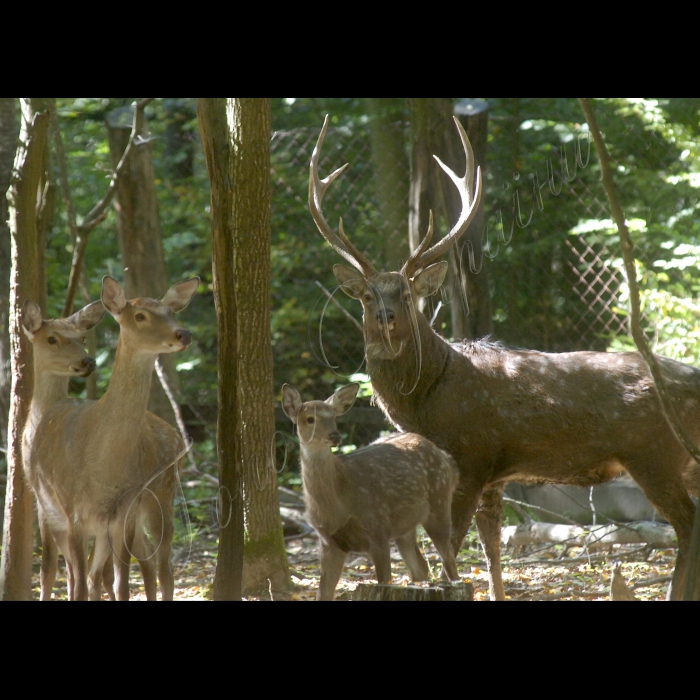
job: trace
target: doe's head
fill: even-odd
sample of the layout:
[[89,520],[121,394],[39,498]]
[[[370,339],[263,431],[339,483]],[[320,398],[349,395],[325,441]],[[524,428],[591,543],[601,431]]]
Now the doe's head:
[[89,356],[84,346],[86,333],[97,325],[102,319],[105,312],[101,302],[93,302],[67,319],[43,320],[40,307],[34,302],[29,300],[24,303],[22,311],[22,323],[23,329],[33,346],[35,367],[40,371],[54,376],[69,377],[87,377],[96,369],[95,359]]
[[293,386],[285,384],[282,391],[282,403],[285,413],[294,423],[297,427],[300,443],[304,446],[330,448],[339,446],[342,439],[337,427],[336,419],[350,410],[354,404],[360,388],[360,384],[352,384],[337,391],[325,401],[313,401],[304,403],[299,393]]
[[103,307],[119,322],[122,339],[138,353],[154,355],[184,351],[192,343],[192,333],[176,322],[173,316],[186,308],[196,293],[200,282],[198,277],[177,284],[170,288],[161,299],[138,298],[127,301],[124,289],[118,281],[108,276],[103,279],[102,300]]

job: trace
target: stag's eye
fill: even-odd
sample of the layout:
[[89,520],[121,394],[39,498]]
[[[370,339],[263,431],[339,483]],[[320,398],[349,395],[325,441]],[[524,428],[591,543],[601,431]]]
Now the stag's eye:
[[307,418],[307,423],[309,424],[313,424],[315,423],[315,419],[314,417],[311,417]]
[[146,316],[144,314],[140,313],[139,313],[135,315],[135,320],[139,322],[142,322],[146,320]]
[[365,294],[364,296],[364,300],[369,303],[373,301],[374,298],[373,295],[369,294]]
[[49,337],[48,339],[48,343],[51,345],[56,345],[58,341],[57,340],[55,337]]

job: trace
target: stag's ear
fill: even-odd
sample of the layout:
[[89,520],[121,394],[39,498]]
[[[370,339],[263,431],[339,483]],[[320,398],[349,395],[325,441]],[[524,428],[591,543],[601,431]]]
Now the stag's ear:
[[360,384],[352,384],[339,390],[325,402],[335,411],[337,416],[343,415],[351,409],[355,402],[360,388]]
[[415,293],[418,298],[422,298],[429,297],[437,293],[444,281],[448,268],[448,262],[442,262],[431,266],[421,272],[412,280]]
[[285,414],[296,424],[299,411],[302,405],[302,401],[301,396],[297,390],[293,387],[291,385],[285,384],[282,390],[282,404]]
[[367,282],[359,271],[340,265],[335,265],[333,269],[337,282],[344,293],[350,297],[358,300],[362,298],[368,286]]
[[101,301],[97,301],[92,303],[65,320],[75,326],[79,330],[85,332],[90,330],[100,323],[105,313],[105,307]]
[[194,278],[177,284],[170,288],[160,300],[162,304],[171,308],[176,313],[178,313],[187,307],[196,293],[200,283],[200,277]]
[[43,322],[41,310],[39,305],[32,301],[28,300],[24,302],[22,313],[22,324],[25,331],[30,338],[41,329]]
[[124,290],[117,280],[109,276],[105,276],[103,280],[101,300],[104,307],[108,312],[114,316],[119,316],[127,306],[127,302]]

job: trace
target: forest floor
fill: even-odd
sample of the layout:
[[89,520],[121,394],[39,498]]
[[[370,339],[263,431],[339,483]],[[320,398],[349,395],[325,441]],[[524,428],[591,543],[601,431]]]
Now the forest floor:
[[[676,550],[643,550],[630,546],[615,546],[612,551],[587,554],[581,550],[571,549],[563,559],[555,546],[514,561],[504,549],[503,565],[506,593],[509,600],[529,601],[576,600],[609,601],[613,561],[622,561],[622,573],[628,585],[640,601],[664,601],[675,561]],[[174,549],[176,588],[175,599],[183,601],[210,600],[215,570],[217,539],[215,533],[195,537],[191,548]],[[315,599],[320,577],[317,538],[311,535],[301,539],[287,541],[287,549],[293,590],[285,592],[267,591],[259,596],[246,597],[250,601],[311,601]],[[474,583],[477,601],[488,601],[488,579],[484,563],[480,560],[474,532],[468,542],[470,548],[462,551],[458,561],[463,580]],[[337,600],[350,600],[358,584],[376,583],[371,560],[360,555],[350,555],[336,593]],[[410,581],[407,571],[396,550],[392,552],[394,584],[409,585]],[[133,600],[146,600],[138,565],[131,566],[131,591]],[[423,541],[425,553],[437,581],[441,567],[439,558],[431,543]],[[53,599],[63,600],[67,598],[65,570],[61,565]],[[39,599],[39,572],[37,558],[34,583],[35,598]]]

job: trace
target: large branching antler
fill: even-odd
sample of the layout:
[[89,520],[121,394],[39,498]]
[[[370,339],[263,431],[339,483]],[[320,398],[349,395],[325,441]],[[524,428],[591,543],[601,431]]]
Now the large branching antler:
[[402,272],[406,277],[410,278],[446,253],[459,239],[467,230],[478,210],[482,194],[482,180],[480,167],[476,171],[476,187],[474,191],[475,169],[475,160],[472,147],[465,130],[457,118],[455,120],[466,155],[466,175],[461,179],[436,156],[434,156],[439,165],[451,179],[459,191],[462,203],[462,212],[458,221],[450,233],[434,246],[428,249],[433,237],[434,229],[433,215],[431,210],[429,229],[427,235],[403,267]]
[[325,194],[332,183],[347,169],[349,163],[337,170],[324,180],[320,180],[319,169],[319,162],[320,152],[324,142],[329,123],[329,116],[327,116],[311,160],[309,188],[309,205],[312,216],[320,232],[335,251],[363,275],[368,278],[375,276],[376,272],[369,260],[352,244],[345,234],[342,219],[340,221],[338,234],[331,228],[322,212],[322,205]]

